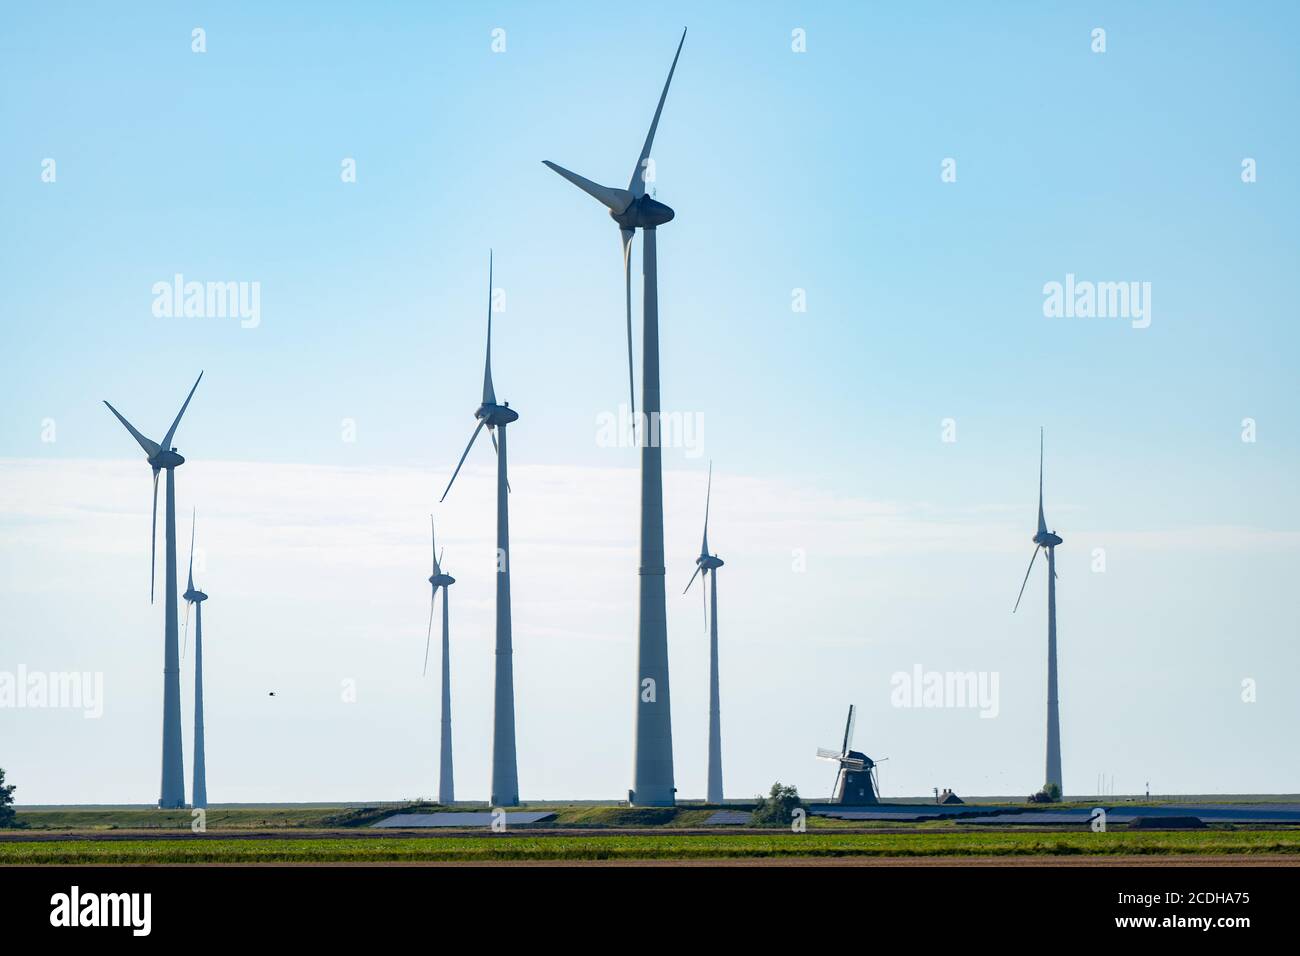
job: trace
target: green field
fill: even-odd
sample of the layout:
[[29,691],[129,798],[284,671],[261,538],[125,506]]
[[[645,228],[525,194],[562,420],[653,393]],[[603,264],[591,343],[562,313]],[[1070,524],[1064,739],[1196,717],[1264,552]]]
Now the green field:
[[[209,829],[324,828],[365,826],[396,811],[395,807],[347,808],[335,806],[325,807],[239,808],[206,810],[206,824]],[[154,808],[107,808],[61,809],[20,809],[17,813],[18,825],[27,829],[172,829],[189,831],[193,818],[190,810],[161,810]]]
[[[416,804],[399,806],[343,807],[209,808],[205,816],[208,831],[279,829],[330,829],[366,827],[394,813],[424,813],[442,810],[468,810],[467,806],[445,807],[429,804]],[[150,808],[19,809],[16,817],[20,826],[28,830],[61,830],[168,829],[189,832],[193,818],[190,810],[161,810]],[[718,809],[687,805],[671,808],[640,808],[594,805],[525,805],[511,810],[539,810],[554,813],[556,818],[538,826],[580,828],[689,828],[701,826]],[[807,824],[812,828],[862,827],[872,825],[866,821],[843,821],[811,816]],[[488,810],[486,804],[472,809]],[[726,809],[750,809],[746,807],[730,807]]]
[[[486,804],[445,807],[425,802],[360,805],[237,806],[208,808],[205,815],[208,833],[237,835],[241,831],[264,830],[345,830],[367,827],[395,813],[490,809]],[[669,831],[702,827],[715,810],[725,808],[688,803],[669,808],[642,808],[594,803],[530,803],[513,809],[552,812],[555,819],[533,826],[539,829],[652,829]],[[172,830],[188,836],[193,820],[191,810],[162,810],[144,807],[49,807],[18,809],[17,824],[26,831],[53,831]],[[939,819],[921,822],[842,820],[810,815],[806,822],[811,831],[894,829],[904,827],[921,831],[945,831],[961,828],[954,819]],[[1090,807],[1093,803],[1060,803],[1051,808]],[[752,805],[728,804],[726,810],[752,810]],[[1135,809],[1145,804],[1130,801],[1122,806]],[[1005,803],[988,806],[1012,807],[1018,805]],[[1024,809],[1042,809],[1019,803]],[[1002,827],[1017,826],[1008,820]],[[1239,798],[1235,802],[1254,802]]]
[[1223,831],[1130,833],[922,832],[901,834],[761,833],[750,831],[723,835],[514,835],[401,838],[248,839],[230,838],[75,840],[0,843],[0,864],[367,862],[613,861],[881,857],[912,857],[1232,854],[1255,855],[1300,854],[1300,832]]

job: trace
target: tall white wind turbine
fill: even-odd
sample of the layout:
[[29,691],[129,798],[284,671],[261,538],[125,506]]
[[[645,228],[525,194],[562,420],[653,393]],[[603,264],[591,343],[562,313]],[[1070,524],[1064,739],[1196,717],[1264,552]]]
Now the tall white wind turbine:
[[426,638],[424,669],[426,674],[436,596],[441,587],[444,598],[442,609],[442,642],[440,754],[439,792],[438,802],[443,805],[450,805],[455,801],[453,772],[449,653],[449,614],[448,609],[449,587],[455,583],[455,578],[445,573],[442,568],[441,556],[437,553],[436,538],[431,514],[431,543],[433,556],[432,573],[428,580],[432,587],[429,622]]
[[1032,540],[1035,548],[1013,611],[1017,610],[1039,551],[1046,550],[1048,566],[1047,584],[1048,608],[1048,663],[1046,757],[1046,770],[1045,785],[1055,784],[1063,796],[1060,738],[1057,659],[1056,597],[1056,579],[1054,549],[1064,541],[1053,531],[1048,531],[1043,508],[1043,433],[1040,427],[1040,473],[1037,530]]
[[159,472],[166,469],[165,528],[166,591],[165,596],[163,729],[161,781],[159,807],[178,808],[185,804],[181,718],[177,584],[176,573],[175,471],[185,460],[171,444],[181,419],[202,377],[202,371],[161,443],[146,438],[109,403],[104,403],[143,449],[153,473],[153,525],[151,551],[151,604],[153,599],[156,540],[157,497]]
[[706,508],[701,553],[696,559],[696,569],[683,593],[688,592],[697,575],[703,574],[708,579],[709,589],[708,623],[710,644],[709,715],[707,801],[710,805],[723,802],[723,792],[721,758],[719,668],[717,616],[717,570],[725,564],[722,560],[709,552],[707,534],[709,510],[711,495],[711,463],[706,494]]
[[518,790],[513,682],[508,505],[507,446],[506,426],[519,418],[517,412],[509,407],[509,403],[497,404],[491,373],[492,263],[490,252],[487,344],[482,401],[475,414],[478,423],[441,499],[445,499],[480,431],[487,426],[497,452],[497,528],[496,635],[491,800],[492,806],[514,806],[519,804]]
[[193,576],[193,559],[195,535],[195,521],[192,515],[192,534],[187,589],[182,598],[187,602],[186,635],[188,631],[188,606],[194,606],[196,625],[194,704],[194,756],[191,806],[195,808],[207,808],[204,724],[203,687],[202,604],[209,596],[195,587]]
[[[600,185],[547,160],[544,164],[607,207],[620,232],[622,243],[630,391],[633,395],[630,255],[636,228],[643,231],[643,348],[641,454],[641,494],[638,653],[636,684],[634,783],[629,796],[635,805],[670,806],[675,803],[666,617],[661,450],[653,436],[661,407],[659,365],[656,228],[674,219],[674,210],[646,195],[646,179],[653,179],[653,162],[650,157],[655,133],[686,34],[684,30],[646,138],[626,189]],[[636,421],[634,396],[631,410]]]

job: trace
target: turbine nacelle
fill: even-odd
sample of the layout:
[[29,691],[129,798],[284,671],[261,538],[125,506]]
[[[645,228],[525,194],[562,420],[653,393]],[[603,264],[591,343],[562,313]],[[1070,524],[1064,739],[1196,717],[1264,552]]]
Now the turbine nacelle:
[[208,595],[200,590],[190,587],[181,597],[188,603],[199,603],[208,599]]
[[1054,547],[1063,543],[1063,539],[1053,532],[1043,531],[1039,531],[1032,539],[1035,544],[1041,547]]
[[438,573],[429,577],[429,582],[435,589],[439,587],[447,587],[455,583],[456,578],[444,573]]
[[703,554],[696,559],[696,563],[699,568],[707,572],[715,570],[724,566],[724,561],[718,557],[713,555]]
[[655,228],[672,220],[675,216],[674,209],[646,195],[643,195],[620,212],[610,208],[610,216],[621,228],[626,230]]
[[517,420],[519,416],[517,412],[509,407],[508,403],[504,405],[484,402],[475,412],[475,418],[479,420],[489,428],[493,428],[511,423]]
[[184,463],[185,459],[178,453],[174,447],[170,449],[160,451],[147,459],[148,463],[156,470],[166,468],[174,468]]

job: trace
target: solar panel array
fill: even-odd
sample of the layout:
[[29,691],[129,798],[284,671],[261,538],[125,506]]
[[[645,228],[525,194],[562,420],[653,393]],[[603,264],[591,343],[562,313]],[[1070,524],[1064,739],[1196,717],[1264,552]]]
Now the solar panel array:
[[[399,813],[372,824],[376,828],[436,828],[440,827],[487,828],[491,826],[495,818],[491,812],[468,812],[442,811],[430,813]],[[555,818],[554,812],[506,812],[504,816],[507,827],[533,824]]]
[[720,810],[715,812],[701,824],[707,826],[746,825],[752,820],[752,813],[747,811]]

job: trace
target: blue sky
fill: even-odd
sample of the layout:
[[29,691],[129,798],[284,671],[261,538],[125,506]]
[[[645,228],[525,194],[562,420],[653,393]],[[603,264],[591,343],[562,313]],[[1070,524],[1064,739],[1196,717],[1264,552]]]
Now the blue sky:
[[[900,791],[1028,792],[1041,777],[1042,599],[1009,616],[1033,534],[1037,427],[1047,426],[1049,520],[1060,532],[1063,733],[1068,791],[1109,770],[1134,787],[1153,773],[1171,790],[1298,790],[1295,765],[1272,761],[1300,713],[1279,686],[1242,705],[1239,680],[1296,672],[1297,611],[1287,585],[1300,567],[1296,429],[1297,89],[1296,11],[1290,5],[952,4],[581,5],[405,3],[374,7],[156,4],[7,9],[0,35],[0,193],[7,335],[0,381],[6,667],[103,668],[132,708],[111,708],[94,733],[141,743],[94,781],[54,755],[88,749],[80,716],[18,714],[5,765],[27,801],[153,800],[159,611],[146,605],[148,472],[100,402],[106,397],[149,434],[163,431],[200,367],[207,372],[178,436],[180,505],[212,514],[208,753],[211,799],[396,798],[434,790],[432,733],[413,762],[367,742],[432,718],[430,686],[407,666],[422,651],[425,522],[471,428],[480,385],[487,248],[506,298],[494,349],[497,394],[522,413],[511,433],[521,716],[521,786],[526,796],[614,796],[627,788],[631,706],[611,683],[632,680],[636,453],[597,444],[595,419],[626,400],[618,233],[601,208],[540,165],[547,158],[603,183],[626,183],[682,26],[691,28],[655,144],[658,197],[678,211],[659,241],[664,406],[706,423],[700,457],[667,450],[670,574],[691,569],[706,458],[718,471],[715,546],[723,556],[724,747],[729,795],[747,795],[779,776],[816,792],[828,774],[810,751],[833,740],[849,700],[864,707],[859,744],[886,750]],[[327,736],[358,762],[357,781],[278,772],[284,755],[260,746],[245,682],[250,659],[303,688],[301,710],[272,717],[305,754]],[[1001,719],[891,709],[887,677],[914,665],[1002,673]],[[684,795],[703,790],[703,680],[696,604],[670,605],[679,774]],[[472,797],[487,690],[491,577],[463,570],[463,793]],[[1066,277],[1152,283],[1152,323],[1043,317],[1043,286]],[[178,273],[195,280],[260,282],[261,322],[153,317],[151,286]],[[493,530],[472,489],[439,510],[452,548],[482,556]],[[341,716],[321,688],[353,672],[396,683],[369,717]],[[554,751],[581,732],[601,758],[570,767]],[[240,625],[224,661],[217,634],[223,614]],[[469,475],[485,486],[490,458],[477,448]],[[790,574],[794,548],[809,551],[808,573]],[[192,28],[206,29],[207,53],[191,53]],[[1240,181],[1244,157],[1257,160],[1258,182]],[[792,29],[807,30],[807,53],[791,52]],[[1106,573],[1089,569],[1095,547],[1107,549]],[[357,182],[340,181],[343,159],[356,159]],[[1106,29],[1106,53],[1090,50],[1093,28]],[[944,159],[956,159],[957,182],[940,182]],[[57,182],[41,182],[43,159],[57,161]],[[792,289],[806,290],[807,312],[791,311]],[[1258,422],[1258,441],[1240,441],[1246,417]],[[955,419],[957,442],[940,441],[943,419]]]

